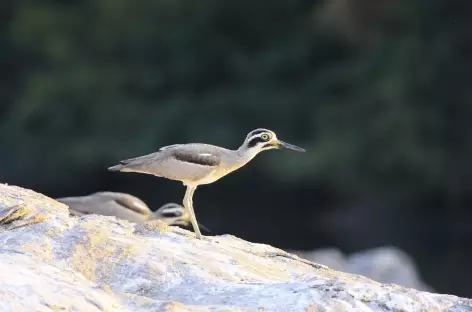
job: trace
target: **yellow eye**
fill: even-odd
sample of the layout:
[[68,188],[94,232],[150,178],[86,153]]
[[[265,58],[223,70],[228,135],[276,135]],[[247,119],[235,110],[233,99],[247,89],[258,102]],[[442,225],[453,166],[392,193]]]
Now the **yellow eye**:
[[262,140],[267,141],[270,139],[270,135],[265,133],[261,135]]

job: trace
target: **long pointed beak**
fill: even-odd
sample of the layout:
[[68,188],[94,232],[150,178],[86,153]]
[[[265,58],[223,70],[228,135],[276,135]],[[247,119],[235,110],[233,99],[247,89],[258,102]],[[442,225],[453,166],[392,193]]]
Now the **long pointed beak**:
[[[189,220],[187,220],[180,218],[174,218],[177,219],[169,223],[168,224],[172,226],[181,226],[185,228],[193,231],[193,229],[192,225]],[[205,226],[198,222],[197,222],[200,229],[208,233],[208,234],[212,234],[212,232]]]
[[200,229],[207,232],[207,233],[211,234],[212,232],[206,227],[200,223],[197,222],[199,226]]
[[277,140],[275,143],[278,149],[286,149],[299,152],[305,152],[306,150],[302,148],[280,140]]

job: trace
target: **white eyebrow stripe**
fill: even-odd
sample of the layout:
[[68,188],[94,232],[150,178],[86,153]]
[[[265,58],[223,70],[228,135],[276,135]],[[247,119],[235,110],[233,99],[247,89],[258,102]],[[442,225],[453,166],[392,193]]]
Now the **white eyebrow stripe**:
[[199,153],[200,156],[214,156],[212,154],[208,153]]
[[165,208],[160,211],[168,213],[172,213],[176,214],[176,212],[181,212],[185,209],[183,209],[179,207],[174,207],[170,208]]

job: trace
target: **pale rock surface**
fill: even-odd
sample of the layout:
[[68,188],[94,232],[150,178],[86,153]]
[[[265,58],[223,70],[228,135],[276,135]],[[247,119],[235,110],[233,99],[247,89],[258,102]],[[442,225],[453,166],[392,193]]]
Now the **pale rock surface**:
[[0,311],[240,311],[458,311],[472,311],[472,301],[454,296],[434,294],[376,282],[364,277],[335,271],[307,261],[270,246],[250,243],[231,236],[222,236],[196,240],[191,232],[167,226],[159,221],[138,225],[110,217],[90,215],[82,217],[69,217],[67,207],[45,196],[19,187],[0,185]]
[[346,256],[337,248],[326,248],[310,251],[304,251],[290,250],[288,251],[310,261],[328,266],[332,269],[350,273],[362,275],[382,283],[394,283],[402,286],[432,292],[433,288],[422,281],[416,265],[412,257],[400,249],[393,246],[385,246],[364,250]]

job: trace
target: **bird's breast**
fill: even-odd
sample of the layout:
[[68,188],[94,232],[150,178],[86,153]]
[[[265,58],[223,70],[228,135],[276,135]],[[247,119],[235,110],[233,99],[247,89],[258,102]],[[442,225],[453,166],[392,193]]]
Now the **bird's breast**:
[[210,174],[206,177],[205,178],[205,183],[211,183],[216,181],[221,178],[238,169],[244,165],[245,164],[236,164],[232,165],[229,165],[221,166],[217,168]]

